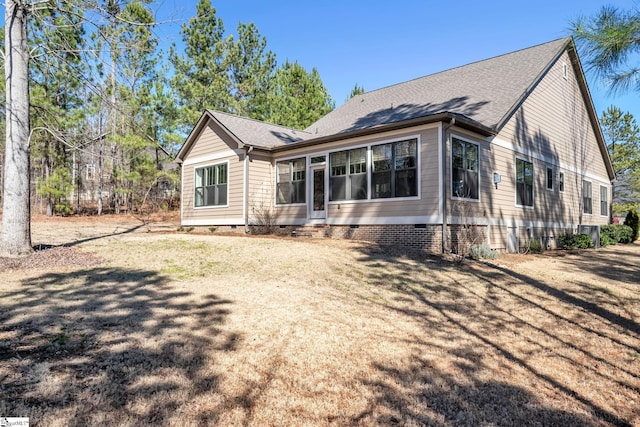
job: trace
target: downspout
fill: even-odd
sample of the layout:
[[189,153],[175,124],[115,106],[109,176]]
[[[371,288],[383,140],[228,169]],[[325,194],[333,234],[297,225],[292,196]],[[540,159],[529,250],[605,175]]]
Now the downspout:
[[443,180],[442,191],[442,253],[448,253],[447,229],[448,227],[447,218],[447,213],[448,189],[450,181],[447,178],[448,165],[450,164],[449,159],[449,152],[447,149],[447,133],[450,128],[454,126],[456,121],[455,117],[452,117],[449,123],[442,128],[442,150],[443,154],[442,159],[443,159],[442,170],[443,171],[441,175]]
[[249,192],[249,153],[253,150],[253,146],[245,146],[244,167],[244,179],[243,198],[244,204],[243,208],[245,233],[249,233],[249,202],[248,198]]

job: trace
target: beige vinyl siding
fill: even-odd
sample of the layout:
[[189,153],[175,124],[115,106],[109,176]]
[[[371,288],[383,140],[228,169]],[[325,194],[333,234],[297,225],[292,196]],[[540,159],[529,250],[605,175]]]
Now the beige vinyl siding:
[[[580,170],[588,169],[591,173],[607,177],[607,172],[595,136],[595,130],[587,113],[586,105],[566,52],[554,65],[499,134],[498,138],[509,141],[520,147],[533,150],[548,158],[557,159]],[[568,79],[563,77],[563,66],[565,62],[569,68]]]
[[[591,122],[569,58],[566,52],[553,66],[497,136],[491,148],[496,171],[503,175],[498,190],[492,190],[492,204],[487,206],[491,216],[507,220],[536,221],[559,224],[606,224],[607,219],[599,215],[600,184],[610,188],[605,162],[599,149],[594,128]],[[534,175],[534,208],[516,207],[515,168],[516,157],[533,163]],[[593,182],[593,215],[582,214],[582,178]],[[554,188],[550,191],[546,189],[546,167],[554,168]],[[565,191],[561,193],[558,189],[559,171],[565,174]],[[563,75],[563,64],[567,64],[569,72],[566,79]],[[515,152],[508,147],[515,147]]]
[[[244,167],[241,155],[230,153],[237,148],[237,144],[226,137],[221,137],[210,122],[203,129],[186,156],[182,169],[182,223],[186,225],[190,223],[200,225],[207,225],[226,224],[231,221],[238,224],[243,224],[243,181]],[[227,207],[210,206],[197,208],[194,206],[195,178],[195,168],[218,164],[228,162],[228,170]]]
[[254,223],[263,215],[273,211],[274,201],[274,184],[275,180],[273,164],[268,154],[258,154],[250,153],[249,172],[249,198],[248,202],[250,222]]
[[213,153],[222,152],[230,150],[234,150],[238,148],[237,144],[228,136],[225,133],[218,129],[216,124],[209,120],[208,122],[204,127],[189,151],[185,155],[185,162],[189,159],[195,159],[208,156]]

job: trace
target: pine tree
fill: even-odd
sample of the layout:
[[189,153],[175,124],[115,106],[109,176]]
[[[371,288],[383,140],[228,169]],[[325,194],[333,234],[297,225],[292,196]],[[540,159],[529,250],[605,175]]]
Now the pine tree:
[[292,63],[287,60],[276,72],[274,91],[270,94],[269,111],[265,120],[273,123],[298,129],[303,129],[331,111],[335,106],[326,88],[323,84],[316,67],[309,74],[297,61]]
[[178,96],[178,103],[183,121],[182,128],[185,132],[195,123],[205,109],[212,109],[224,111],[229,111],[232,105],[231,86],[225,54],[228,43],[224,37],[224,28],[222,20],[216,17],[216,11],[211,4],[210,0],[199,0],[196,9],[197,15],[182,26],[181,34],[185,47],[184,56],[178,54],[175,44],[170,49],[169,57],[175,71],[172,81],[172,86]]
[[608,150],[613,164],[616,176],[612,192],[612,213],[621,213],[637,207],[640,196],[640,162],[640,128],[631,114],[623,111],[614,106],[610,106],[601,116],[601,123]]
[[[30,44],[34,57],[30,71],[30,93],[31,105],[34,112],[31,118],[32,137],[30,143],[33,156],[32,173],[37,189],[40,182],[45,181],[49,182],[63,175],[59,172],[54,174],[55,170],[62,168],[72,169],[69,148],[76,144],[77,130],[83,121],[84,109],[80,77],[85,71],[84,62],[79,53],[84,47],[84,32],[81,21],[82,11],[71,2],[64,12],[54,8],[44,9],[31,17],[31,31]],[[38,195],[45,198],[47,217],[55,213],[55,200],[50,193],[42,193],[38,191]],[[69,193],[65,197],[71,197],[72,187],[68,187]]]
[[573,34],[589,69],[593,70],[605,80],[613,90],[629,90],[640,91],[640,68],[637,63],[638,58],[637,53],[640,49],[640,9],[625,11],[612,6],[604,6],[595,17],[587,18],[579,18],[571,24]]
[[266,37],[261,37],[254,23],[247,24],[239,23],[237,31],[238,35],[236,40],[232,37],[228,38],[227,53],[231,85],[231,93],[234,101],[230,107],[230,112],[240,115],[262,120],[266,117],[268,94],[272,89],[276,62],[274,53],[266,50]]
[[358,85],[358,83],[356,83],[350,93],[349,98],[350,99],[358,95],[365,93],[364,87]]

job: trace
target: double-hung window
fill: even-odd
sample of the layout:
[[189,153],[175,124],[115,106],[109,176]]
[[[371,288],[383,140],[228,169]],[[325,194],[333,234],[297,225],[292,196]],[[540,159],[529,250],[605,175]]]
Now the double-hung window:
[[516,195],[517,205],[532,207],[534,203],[533,200],[533,163],[520,159],[516,159]]
[[367,148],[359,148],[351,150],[332,153],[330,155],[330,189],[329,200],[333,201],[346,200],[358,200],[367,198]]
[[228,184],[228,167],[227,162],[195,169],[195,207],[210,206],[223,206],[227,204]]
[[608,203],[608,188],[605,186],[600,186],[600,215],[603,216],[608,216],[609,214]]
[[452,193],[454,197],[473,199],[479,199],[479,182],[478,178],[479,160],[478,145],[453,138],[452,141]]
[[559,190],[560,192],[564,192],[564,174],[565,173],[561,172],[559,174],[559,179],[558,184]]
[[553,178],[554,172],[553,168],[547,167],[546,172],[546,186],[547,190],[553,190]]
[[305,182],[306,166],[306,162],[305,158],[298,158],[276,163],[277,175],[276,192],[277,190],[277,204],[284,204],[305,203],[306,197],[306,187]]
[[588,214],[592,214],[592,183],[589,181],[583,180],[582,191],[583,189],[583,213]]
[[371,198],[377,198],[406,197],[417,196],[417,139],[411,139],[396,142],[372,146],[372,169]]

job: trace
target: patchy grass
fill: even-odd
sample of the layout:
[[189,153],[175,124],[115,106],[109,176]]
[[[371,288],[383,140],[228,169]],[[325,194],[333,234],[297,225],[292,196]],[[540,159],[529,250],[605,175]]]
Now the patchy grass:
[[639,245],[617,246],[598,251],[499,258],[493,266],[478,262],[455,264],[433,257],[382,251],[373,245],[350,242],[149,233],[126,224],[98,226],[82,228],[82,224],[57,222],[55,229],[35,227],[40,242],[74,243],[74,259],[87,259],[94,264],[16,265],[0,274],[0,415],[30,417],[32,425],[422,425],[562,425],[599,426],[640,424],[640,298]]

